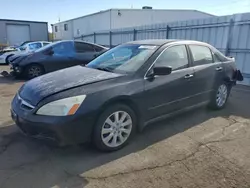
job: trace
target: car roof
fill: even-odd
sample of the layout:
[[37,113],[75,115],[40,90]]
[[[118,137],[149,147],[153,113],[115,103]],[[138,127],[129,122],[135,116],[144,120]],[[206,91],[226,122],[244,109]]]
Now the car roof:
[[24,46],[25,46],[36,43],[50,43],[52,42],[44,41],[32,41],[34,42],[29,42],[23,45]]
[[156,46],[164,45],[164,44],[178,41],[179,40],[173,39],[150,39],[148,40],[138,40],[129,42],[126,44],[135,44],[150,45],[158,45]]
[[97,46],[104,48],[107,48],[103,46],[98,44],[84,41],[80,40],[73,40],[74,42],[78,42],[92,45]]
[[205,45],[207,46],[208,44],[203,42],[191,40],[187,40],[173,39],[152,39],[150,40],[140,40],[128,42],[127,44],[135,44],[146,45],[150,45],[161,46],[165,44],[176,42],[182,44],[180,43],[187,44],[196,44]]

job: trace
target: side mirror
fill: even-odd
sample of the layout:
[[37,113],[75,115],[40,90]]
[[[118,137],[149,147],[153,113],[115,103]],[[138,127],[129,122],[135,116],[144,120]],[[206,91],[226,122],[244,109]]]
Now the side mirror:
[[171,74],[172,70],[172,68],[171,67],[167,67],[161,66],[163,67],[157,67],[157,66],[153,68],[154,75],[163,76],[163,75],[167,75]]

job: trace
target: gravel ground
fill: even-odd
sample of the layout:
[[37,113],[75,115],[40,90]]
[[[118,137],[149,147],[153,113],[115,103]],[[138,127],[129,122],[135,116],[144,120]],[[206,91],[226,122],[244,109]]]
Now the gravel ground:
[[[193,188],[222,188],[250,188],[250,182],[250,116],[249,105],[250,89],[246,87],[237,87],[232,91],[228,105],[223,111],[210,111],[205,108],[200,108],[149,126],[133,140],[131,144],[119,151],[111,153],[100,153],[88,145],[75,146],[60,148],[51,146],[43,142],[27,138],[21,134],[11,120],[9,112],[10,103],[14,95],[23,82],[0,76],[0,188],[51,188],[56,188],[105,187],[109,188],[155,187],[178,188],[182,187]],[[0,71],[8,70],[8,66],[0,66]]]

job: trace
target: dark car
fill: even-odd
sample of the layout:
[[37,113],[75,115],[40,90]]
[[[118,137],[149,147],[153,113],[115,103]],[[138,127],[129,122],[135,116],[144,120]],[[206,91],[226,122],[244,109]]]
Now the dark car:
[[207,104],[214,109],[220,109],[225,106],[231,89],[236,83],[235,73],[237,72],[234,59],[226,57],[213,47],[208,44],[194,41],[162,40],[146,40],[126,43],[116,47],[101,55],[86,66],[78,66],[58,71],[33,79],[22,86],[13,100],[11,107],[12,117],[20,129],[29,136],[50,139],[62,145],[80,143],[92,140],[96,147],[102,150],[111,151],[119,149],[125,145],[137,131],[141,130],[148,124],[186,110]]
[[34,52],[27,53],[19,55],[13,56],[10,59],[10,66],[16,76],[22,76],[26,77],[30,79],[44,74],[50,72],[69,67],[82,64],[86,64],[88,63],[99,55],[107,50],[107,48],[99,45],[80,41],[75,41],[72,40],[68,41],[61,41],[49,44],[39,49]]

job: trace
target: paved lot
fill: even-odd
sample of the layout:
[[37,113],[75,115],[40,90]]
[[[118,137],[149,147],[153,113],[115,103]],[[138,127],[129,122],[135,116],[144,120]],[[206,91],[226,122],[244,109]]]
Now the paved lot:
[[[195,188],[240,187],[250,188],[250,112],[249,107],[250,89],[242,87],[233,90],[227,107],[221,111],[210,111],[205,108],[198,109],[176,117],[151,125],[135,138],[131,144],[122,150],[112,153],[101,153],[93,149],[88,145],[59,148],[50,146],[40,141],[32,140],[21,135],[11,120],[9,114],[9,104],[18,88],[22,85],[23,81],[16,81],[0,76],[0,188],[25,188],[29,187],[40,188],[52,188],[109,187],[119,187],[123,188],[136,187],[140,188],[155,187],[178,188],[182,187]],[[7,67],[0,66],[0,72]]]

